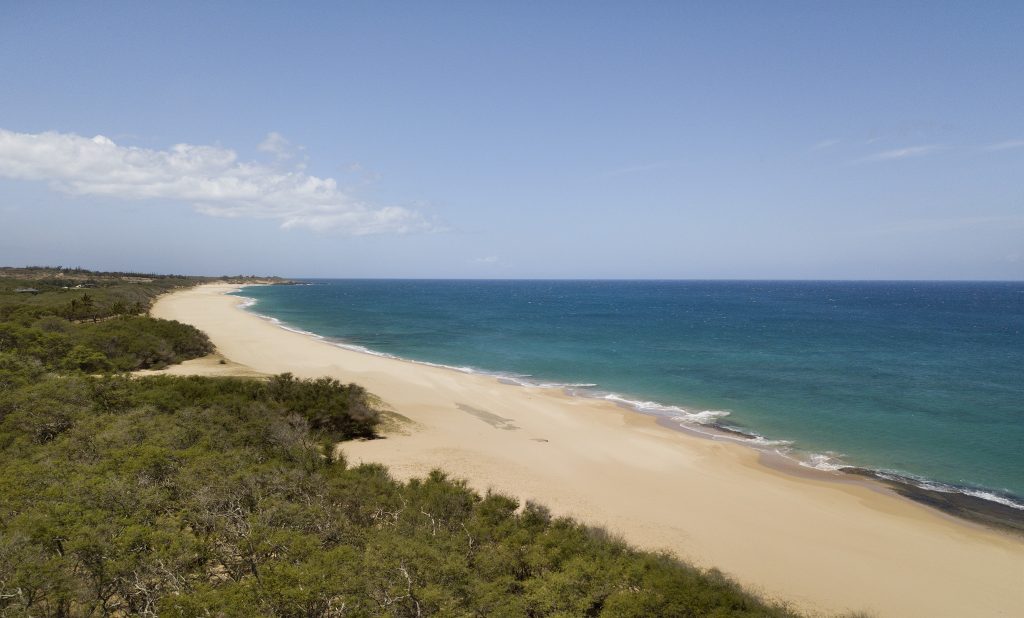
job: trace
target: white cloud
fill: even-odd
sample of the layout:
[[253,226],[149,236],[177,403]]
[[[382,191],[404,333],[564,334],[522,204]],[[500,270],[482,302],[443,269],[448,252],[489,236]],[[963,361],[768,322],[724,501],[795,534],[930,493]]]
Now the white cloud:
[[282,160],[290,159],[294,157],[296,148],[284,136],[277,132],[270,132],[262,142],[256,147],[259,151],[273,154],[277,159]]
[[498,262],[498,256],[487,256],[485,257],[478,257],[473,260],[474,263],[483,264],[494,264]]
[[921,156],[931,154],[942,149],[942,147],[937,145],[924,145],[920,146],[915,146],[881,152],[865,157],[862,161],[872,161],[895,160]]
[[[235,151],[217,146],[178,144],[162,151],[118,144],[103,136],[88,138],[73,134],[50,132],[35,134],[18,133],[0,129],[0,177],[49,182],[54,189],[70,194],[105,196],[133,200],[163,199],[190,202],[200,213],[221,217],[246,217],[276,220],[285,228],[306,228],[316,231],[331,231],[354,235],[429,231],[436,228],[416,212],[402,207],[377,207],[362,202],[339,189],[334,179],[312,176],[298,169],[284,170],[258,163],[239,161]],[[260,148],[276,154],[278,148],[289,146],[282,136],[272,133]]]

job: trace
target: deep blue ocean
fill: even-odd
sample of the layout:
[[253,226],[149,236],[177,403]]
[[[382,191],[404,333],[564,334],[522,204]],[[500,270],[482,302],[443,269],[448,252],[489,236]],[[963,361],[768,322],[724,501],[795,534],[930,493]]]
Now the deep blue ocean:
[[256,300],[250,310],[341,343],[404,358],[499,374],[530,383],[570,385],[581,394],[612,399],[686,423],[710,423],[741,430],[808,463],[824,468],[846,464],[897,474],[932,488],[961,490],[1001,501],[1024,504],[1024,283],[892,282],[582,281],[310,280],[308,285],[249,287],[238,294]]

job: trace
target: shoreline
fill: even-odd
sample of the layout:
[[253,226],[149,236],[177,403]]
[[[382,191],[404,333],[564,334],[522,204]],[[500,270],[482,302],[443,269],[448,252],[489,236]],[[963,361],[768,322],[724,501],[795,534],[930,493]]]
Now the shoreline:
[[[302,334],[344,349],[404,362],[494,378],[503,383],[518,387],[553,389],[569,396],[610,402],[630,412],[653,417],[664,427],[708,440],[726,440],[756,450],[771,467],[799,475],[808,470],[821,474],[819,478],[862,482],[877,490],[891,492],[962,520],[1024,536],[1024,502],[1016,496],[1007,497],[993,490],[948,484],[900,472],[844,463],[830,456],[803,449],[788,449],[792,442],[783,438],[770,438],[744,428],[722,422],[719,418],[729,413],[714,410],[692,411],[675,404],[665,404],[624,396],[614,392],[587,390],[598,385],[591,383],[563,383],[535,380],[533,376],[466,366],[456,366],[398,356],[309,331],[256,311],[248,312],[287,331]],[[240,300],[239,308],[250,310],[258,301],[254,298],[228,293]],[[258,282],[241,284],[237,293],[247,288],[275,284]],[[816,459],[830,462],[823,467]]]
[[[871,489],[904,498],[933,509],[960,522],[984,527],[1013,535],[1024,540],[1024,511],[1002,503],[957,491],[943,491],[921,486],[903,478],[888,477],[883,473],[873,469],[849,465],[843,465],[834,469],[823,469],[804,464],[801,460],[781,452],[745,442],[741,437],[733,442],[760,453],[762,465],[798,477],[821,479],[831,482],[858,483]],[[723,439],[716,432],[726,433],[725,439],[729,439],[729,429],[709,425],[710,431],[695,430],[666,418],[657,421],[666,428],[709,440]]]
[[342,445],[350,461],[383,463],[399,478],[423,475],[439,467],[482,491],[492,488],[519,498],[539,500],[559,515],[570,515],[586,523],[605,526],[640,548],[666,549],[702,567],[718,567],[753,590],[810,611],[867,611],[885,615],[1006,615],[1024,611],[1024,592],[1020,585],[1024,546],[1020,539],[949,517],[897,495],[877,481],[829,474],[795,475],[762,461],[765,451],[725,440],[699,438],[682,428],[662,426],[655,417],[624,409],[611,401],[566,395],[557,389],[505,385],[499,377],[470,373],[358,351],[285,328],[238,307],[240,297],[225,295],[239,285],[211,284],[162,296],[153,307],[154,316],[188,322],[205,331],[226,358],[261,374],[289,371],[301,377],[327,375],[361,384],[417,426],[413,431],[369,442]]

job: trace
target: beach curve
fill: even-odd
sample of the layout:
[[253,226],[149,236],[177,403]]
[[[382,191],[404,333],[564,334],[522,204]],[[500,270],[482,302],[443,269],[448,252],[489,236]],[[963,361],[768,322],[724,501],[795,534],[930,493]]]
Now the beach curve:
[[[880,486],[826,474],[792,475],[760,464],[758,451],[738,445],[693,437],[660,426],[654,419],[626,411],[611,402],[565,396],[560,391],[502,384],[498,379],[352,351],[275,325],[238,307],[240,299],[225,294],[239,286],[213,284],[165,295],[153,306],[153,316],[190,323],[207,333],[222,355],[253,373],[291,372],[300,377],[330,376],[363,385],[418,427],[388,439],[344,444],[349,461],[385,463],[397,478],[421,476],[438,467],[482,490],[490,489],[543,503],[556,513],[605,527],[641,548],[670,551],[700,566],[719,568],[766,597],[789,601],[805,610],[831,612],[862,610],[882,616],[1024,616],[1024,540],[956,520],[892,494]],[[209,365],[183,367],[179,372],[211,370]]]

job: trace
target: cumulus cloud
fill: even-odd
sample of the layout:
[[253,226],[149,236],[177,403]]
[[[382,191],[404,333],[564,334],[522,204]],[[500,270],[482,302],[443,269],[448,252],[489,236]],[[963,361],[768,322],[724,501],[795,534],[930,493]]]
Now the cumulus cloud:
[[[73,134],[50,132],[34,134],[18,133],[0,129],[0,177],[49,182],[52,188],[69,194],[103,196],[133,200],[164,199],[191,203],[200,213],[220,217],[245,217],[275,220],[284,228],[305,228],[322,232],[331,231],[354,235],[431,231],[435,227],[417,212],[397,206],[379,207],[365,203],[340,190],[335,179],[312,176],[298,169],[286,170],[254,162],[239,161],[235,151],[217,146],[180,144],[161,150],[119,145],[103,135],[89,138]],[[271,134],[260,148],[271,153],[290,152],[291,147],[281,135]]]

